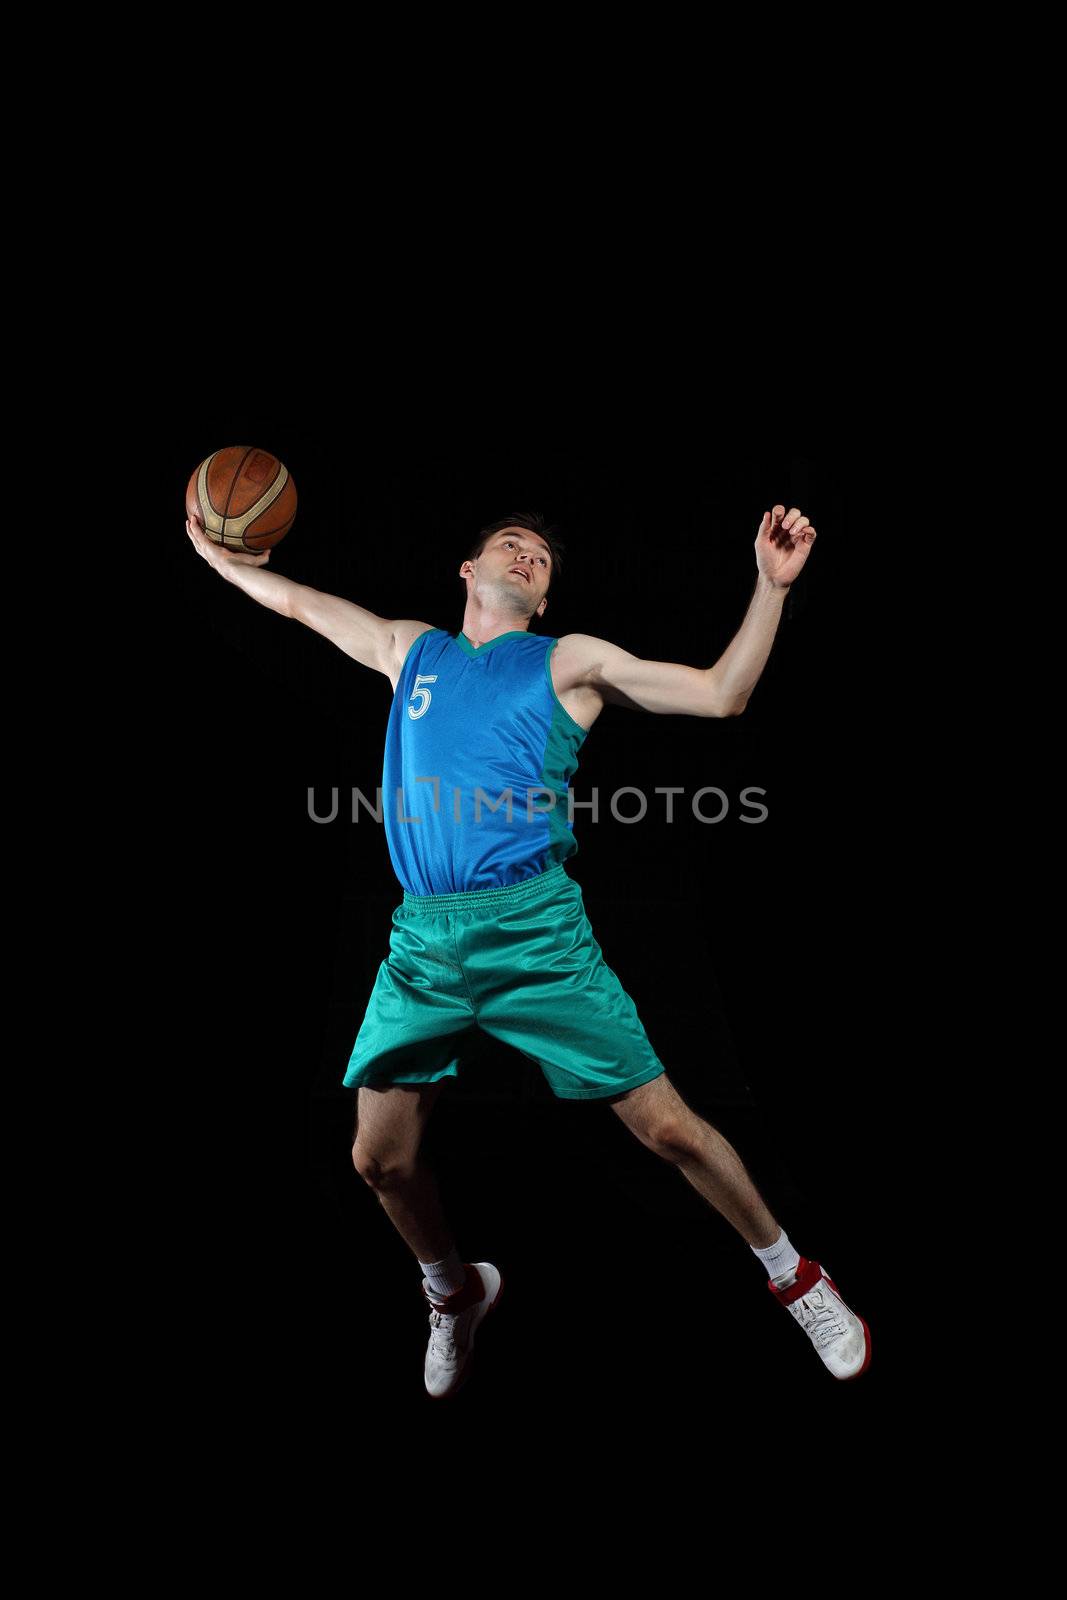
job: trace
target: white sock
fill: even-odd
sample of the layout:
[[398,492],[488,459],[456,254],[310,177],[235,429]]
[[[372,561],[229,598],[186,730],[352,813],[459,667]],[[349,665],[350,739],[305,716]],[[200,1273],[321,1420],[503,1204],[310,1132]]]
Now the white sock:
[[777,1241],[764,1248],[750,1247],[765,1265],[769,1275],[778,1287],[783,1287],[795,1281],[797,1267],[801,1258],[791,1243],[783,1228]]
[[457,1248],[454,1246],[447,1256],[441,1261],[434,1263],[419,1262],[431,1293],[435,1299],[442,1300],[462,1288],[466,1280],[466,1266],[460,1259]]

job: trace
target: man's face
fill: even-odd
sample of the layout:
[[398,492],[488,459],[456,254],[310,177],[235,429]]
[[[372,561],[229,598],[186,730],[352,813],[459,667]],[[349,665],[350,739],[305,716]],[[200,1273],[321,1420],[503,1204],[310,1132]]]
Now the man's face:
[[544,614],[546,593],[552,576],[552,560],[548,546],[541,536],[523,528],[508,528],[490,536],[476,562],[465,562],[461,570],[462,575],[473,576],[480,598],[489,599],[491,594],[498,603],[524,617]]

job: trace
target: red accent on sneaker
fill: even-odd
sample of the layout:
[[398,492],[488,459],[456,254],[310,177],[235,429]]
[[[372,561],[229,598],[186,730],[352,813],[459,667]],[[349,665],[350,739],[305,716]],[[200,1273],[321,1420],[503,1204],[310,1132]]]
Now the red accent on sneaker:
[[426,1296],[433,1308],[447,1315],[454,1315],[478,1303],[485,1295],[485,1286],[475,1266],[464,1262],[466,1277],[463,1286],[445,1299],[439,1300],[427,1293]]
[[[797,1269],[797,1277],[795,1283],[779,1289],[772,1280],[768,1280],[768,1287],[780,1302],[787,1305],[814,1287],[820,1278],[824,1278],[836,1295],[847,1305],[837,1285],[827,1272],[817,1263],[802,1257]],[[872,1353],[872,1342],[869,1325],[858,1313],[853,1311],[864,1330],[866,1352],[863,1363],[851,1377],[855,1378],[865,1373],[870,1365]]]
[[802,1256],[795,1270],[797,1275],[793,1283],[779,1289],[772,1279],[767,1279],[767,1286],[779,1301],[787,1306],[813,1288],[820,1278],[825,1275],[820,1265],[816,1262]]

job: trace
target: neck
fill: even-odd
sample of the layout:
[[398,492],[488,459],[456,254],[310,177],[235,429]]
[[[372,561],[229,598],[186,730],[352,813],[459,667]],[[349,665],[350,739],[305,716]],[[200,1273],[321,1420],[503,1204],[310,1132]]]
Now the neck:
[[529,631],[529,616],[511,614],[484,606],[472,598],[467,601],[461,630],[473,644],[482,644],[503,634],[514,631]]

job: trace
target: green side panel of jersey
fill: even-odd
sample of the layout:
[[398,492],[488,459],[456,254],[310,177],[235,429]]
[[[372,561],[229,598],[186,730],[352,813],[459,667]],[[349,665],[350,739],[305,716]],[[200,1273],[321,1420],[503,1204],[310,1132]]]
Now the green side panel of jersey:
[[547,814],[549,831],[550,857],[553,863],[560,863],[577,851],[578,842],[573,831],[568,825],[567,786],[578,766],[578,751],[588,732],[571,717],[558,698],[551,677],[551,657],[556,646],[555,642],[544,655],[544,670],[554,707],[552,721],[547,740],[540,782],[556,796],[556,803]]

